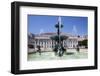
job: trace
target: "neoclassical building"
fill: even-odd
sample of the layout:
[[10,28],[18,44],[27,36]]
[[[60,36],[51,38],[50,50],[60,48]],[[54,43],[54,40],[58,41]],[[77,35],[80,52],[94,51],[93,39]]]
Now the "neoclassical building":
[[[36,49],[37,49],[37,46],[40,46],[43,51],[48,51],[52,50],[52,49],[56,46],[54,45],[58,43],[56,41],[51,39],[51,37],[57,35],[56,33],[47,33],[35,34],[29,33],[28,36],[28,43],[29,45],[33,45],[33,48]],[[76,48],[78,44],[79,39],[80,40],[83,40],[87,38],[87,36],[79,38],[80,37],[76,36],[70,34],[64,33],[62,33],[60,34],[68,37],[65,41],[64,39],[62,44],[63,46],[63,47],[67,49],[68,48]]]

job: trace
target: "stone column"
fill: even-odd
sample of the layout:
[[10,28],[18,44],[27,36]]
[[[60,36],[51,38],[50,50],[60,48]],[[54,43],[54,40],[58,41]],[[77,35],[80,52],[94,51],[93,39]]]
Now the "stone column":
[[35,50],[36,48],[36,41],[35,39],[34,44]]
[[46,49],[47,47],[47,39],[46,41]]

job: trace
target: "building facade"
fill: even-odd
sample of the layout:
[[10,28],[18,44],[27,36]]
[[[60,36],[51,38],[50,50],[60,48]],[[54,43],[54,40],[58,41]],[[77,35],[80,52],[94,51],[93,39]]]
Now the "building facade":
[[[34,46],[34,47],[32,48],[37,49],[37,46],[40,46],[41,48],[41,50],[45,51],[49,51],[53,49],[57,43],[56,41],[51,39],[51,37],[57,35],[56,33],[47,33],[35,34],[31,34],[31,32],[28,36],[28,42],[29,46],[30,44]],[[63,40],[63,44],[62,42],[63,47],[67,49],[70,48],[76,48],[78,44],[78,41],[81,40],[83,40],[77,36],[72,35],[64,33],[62,33],[60,34],[65,36],[68,37],[67,39]]]

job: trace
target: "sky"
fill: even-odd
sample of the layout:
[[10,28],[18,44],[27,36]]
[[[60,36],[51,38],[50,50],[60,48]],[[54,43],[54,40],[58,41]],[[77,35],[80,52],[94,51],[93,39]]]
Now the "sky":
[[[28,32],[35,34],[38,34],[50,32],[57,32],[56,28],[55,27],[55,26],[58,22],[59,16],[54,16],[40,15],[28,15]],[[63,25],[63,29],[62,27],[61,32],[65,33],[69,33],[75,35],[79,35],[84,36],[82,35],[87,35],[88,29],[88,17],[84,17],[72,16],[60,16],[61,20],[61,24]]]

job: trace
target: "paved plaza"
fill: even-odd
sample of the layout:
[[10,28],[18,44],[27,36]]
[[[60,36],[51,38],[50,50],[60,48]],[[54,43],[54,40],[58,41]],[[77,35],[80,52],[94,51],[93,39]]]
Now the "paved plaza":
[[34,53],[28,54],[28,61],[35,61],[33,60],[37,61],[40,60],[38,61],[43,60],[61,60],[74,59],[84,59],[88,58],[88,53],[87,49],[80,49],[80,52],[77,52],[76,49],[68,49],[66,53],[63,53],[65,54],[61,57],[60,58],[57,54],[56,56],[54,52],[42,52],[40,56],[39,53]]

